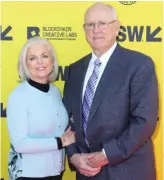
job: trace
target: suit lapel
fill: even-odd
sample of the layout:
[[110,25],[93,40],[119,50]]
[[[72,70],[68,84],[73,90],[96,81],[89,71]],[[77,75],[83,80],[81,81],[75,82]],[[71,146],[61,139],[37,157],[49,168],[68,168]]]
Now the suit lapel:
[[109,87],[112,87],[113,83],[115,83],[114,75],[115,73],[115,69],[118,65],[118,62],[120,58],[119,51],[120,48],[118,44],[115,50],[109,60],[107,64],[100,80],[95,93],[92,104],[90,112],[88,122],[88,126],[93,116],[97,109],[107,92],[109,93],[112,92],[112,88],[109,89]]

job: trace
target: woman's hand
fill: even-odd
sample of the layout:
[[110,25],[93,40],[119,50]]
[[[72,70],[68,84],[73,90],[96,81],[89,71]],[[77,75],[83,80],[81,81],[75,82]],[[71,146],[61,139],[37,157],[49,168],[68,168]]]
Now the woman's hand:
[[64,133],[61,137],[61,139],[63,147],[65,147],[73,143],[75,143],[75,132],[73,131],[71,131],[71,127],[69,127]]

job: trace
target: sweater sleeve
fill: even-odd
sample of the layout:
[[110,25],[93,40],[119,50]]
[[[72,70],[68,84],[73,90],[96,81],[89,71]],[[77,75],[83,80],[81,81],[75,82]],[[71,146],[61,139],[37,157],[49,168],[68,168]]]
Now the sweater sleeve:
[[23,98],[20,93],[18,93],[12,92],[10,96],[9,97],[7,105],[7,125],[8,127],[11,144],[14,146],[15,150],[19,153],[40,153],[50,151],[54,151],[52,150],[58,149],[57,141],[56,139],[52,137],[48,138],[44,137],[46,138],[31,137],[28,132],[28,109],[24,103],[23,100]]

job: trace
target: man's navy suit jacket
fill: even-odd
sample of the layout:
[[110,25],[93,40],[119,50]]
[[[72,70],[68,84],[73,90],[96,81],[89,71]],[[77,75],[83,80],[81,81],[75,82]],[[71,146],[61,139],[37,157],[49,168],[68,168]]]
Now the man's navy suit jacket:
[[82,121],[82,93],[84,80],[88,65],[91,58],[91,53],[73,64],[69,66],[66,76],[66,79],[64,91],[64,102],[69,114],[74,120],[69,122],[76,133],[76,144],[70,145],[67,149],[68,159],[75,153],[88,153],[105,150],[106,155],[109,161],[108,165],[104,166],[99,174],[93,177],[86,177],[77,172],[77,180],[86,180],[84,179],[95,180],[155,180],[155,170],[153,148],[151,137],[155,129],[158,117],[158,94],[157,81],[153,62],[151,58],[141,53],[123,48],[118,44],[109,60],[100,80],[96,90],[90,111],[87,128],[87,137],[89,144],[89,149],[85,142]]

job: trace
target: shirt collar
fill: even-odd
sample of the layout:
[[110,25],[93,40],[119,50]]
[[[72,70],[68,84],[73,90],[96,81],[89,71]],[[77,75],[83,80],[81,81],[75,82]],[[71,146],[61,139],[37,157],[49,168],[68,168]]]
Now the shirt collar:
[[[107,63],[112,54],[115,49],[117,45],[117,42],[115,42],[111,48],[99,58],[103,66],[105,66]],[[90,64],[94,64],[94,61],[98,58],[94,53],[93,51],[92,53],[92,57],[89,64],[92,63]]]

